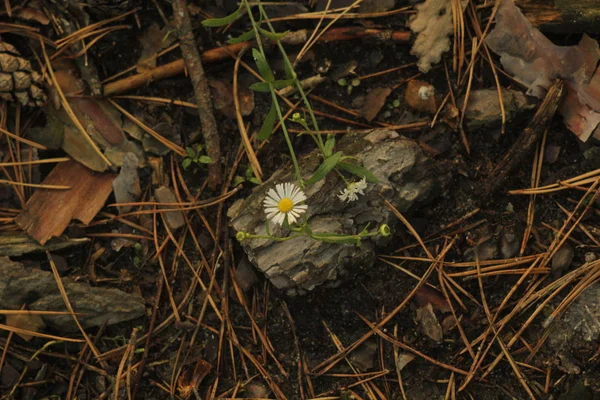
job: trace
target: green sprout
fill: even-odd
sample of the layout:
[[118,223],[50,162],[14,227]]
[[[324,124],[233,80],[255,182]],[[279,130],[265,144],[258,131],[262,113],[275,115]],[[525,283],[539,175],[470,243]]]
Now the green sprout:
[[234,177],[232,184],[233,188],[245,182],[249,182],[259,186],[260,182],[256,177],[252,168],[249,164],[245,171],[245,176],[242,176],[238,175]]
[[193,145],[192,147],[186,147],[186,156],[182,162],[182,166],[186,171],[193,163],[199,166],[212,163],[214,161],[210,157],[202,153],[204,145],[198,143]]

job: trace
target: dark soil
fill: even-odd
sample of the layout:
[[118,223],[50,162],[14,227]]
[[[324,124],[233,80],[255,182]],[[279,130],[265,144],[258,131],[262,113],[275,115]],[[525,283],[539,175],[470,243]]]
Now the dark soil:
[[[174,370],[190,373],[201,358],[212,365],[211,371],[197,386],[198,398],[235,397],[277,397],[268,388],[271,379],[288,398],[372,398],[401,399],[393,345],[376,335],[322,375],[313,369],[338,352],[333,338],[346,348],[371,330],[362,318],[375,324],[401,304],[418,281],[381,260],[371,269],[357,264],[352,274],[333,286],[318,287],[306,295],[290,298],[279,292],[262,276],[242,295],[254,321],[271,344],[281,369],[266,351],[234,289],[232,278],[245,257],[225,219],[227,207],[253,190],[254,184],[244,181],[242,190],[224,203],[190,214],[195,236],[211,266],[218,265],[213,296],[225,322],[208,306],[200,329],[194,331],[207,293],[198,287],[180,311],[181,321],[172,321],[152,337],[148,347],[142,340],[131,360],[136,369],[145,350],[147,356],[136,398],[155,399],[180,398],[168,394],[184,381],[172,382]],[[35,361],[28,360],[49,341],[39,337],[27,342],[0,331],[0,348],[4,351],[0,385],[1,398],[28,399],[64,399],[72,378],[80,379],[75,399],[115,398],[112,390],[123,352],[134,328],[140,327],[140,335],[149,331],[161,268],[150,252],[140,263],[134,246],[112,251],[111,238],[94,238],[89,247],[57,252],[69,264],[63,275],[96,285],[140,293],[145,299],[149,314],[137,320],[89,331],[101,354],[114,351],[103,366],[92,357],[78,365],[83,346],[58,342],[43,349]],[[497,123],[467,133],[471,151],[466,154],[458,132],[445,128],[436,133],[429,128],[399,132],[417,142],[428,136],[430,146],[439,146],[440,154],[431,154],[437,168],[452,174],[452,179],[435,201],[405,215],[436,256],[450,240],[455,240],[444,261],[459,262],[470,260],[469,255],[480,242],[489,242],[498,250],[503,233],[512,231],[520,242],[526,225],[529,196],[508,195],[508,190],[530,187],[533,153],[490,200],[482,204],[479,191],[494,165],[502,158],[533,116],[534,109],[509,122],[503,136]],[[417,304],[413,299],[381,330],[436,361],[437,365],[417,355],[400,373],[407,399],[441,399],[450,392],[460,399],[530,399],[505,357],[483,381],[480,374],[503,349],[494,342],[478,373],[464,390],[458,391],[465,377],[438,364],[449,365],[469,373],[473,362],[456,327],[445,334],[439,343],[426,336],[416,318]],[[566,287],[533,322],[509,352],[538,399],[600,399],[600,393],[583,384],[598,376],[598,341],[566,350],[582,373],[568,374],[557,362],[557,350],[544,345],[530,361],[526,359],[543,334],[542,320],[569,292],[573,285]],[[357,61],[356,76],[364,76],[415,61],[408,44],[394,44],[372,38],[314,45],[309,60],[298,65],[299,78],[311,77],[320,66],[331,64],[330,72],[350,61]],[[154,6],[148,1],[137,22],[131,15],[122,22],[133,27],[106,36],[90,51],[103,79],[135,65],[141,53],[138,37],[153,23],[164,25]],[[598,159],[584,159],[584,152],[598,145],[593,140],[581,144],[556,116],[548,131],[546,145],[561,148],[556,162],[543,164],[540,186],[555,182],[598,168]],[[573,211],[583,192],[574,190],[536,196],[534,231],[523,255],[544,253],[554,238],[549,225],[559,229],[566,217],[559,205]],[[404,84],[388,97],[388,103],[400,99],[398,107],[387,107],[373,123],[313,101],[314,110],[355,121],[355,126],[320,116],[321,130],[357,129],[382,123],[400,125],[431,118],[410,109],[404,102]],[[356,110],[356,99],[376,87],[391,87],[404,82],[418,72],[414,66],[363,81],[348,95],[347,88],[330,79],[310,93],[346,109]],[[184,146],[201,141],[198,113],[175,105],[158,105],[142,101],[120,100],[129,112],[140,112],[157,122],[168,120],[179,129]],[[164,262],[168,278],[156,311],[156,326],[174,313],[167,292],[171,292],[175,303],[180,305],[195,278],[172,244],[168,246]],[[458,294],[465,308],[454,302],[465,336],[472,342],[489,328],[477,279],[456,278],[467,294]],[[225,172],[243,176],[248,165],[245,157],[239,166],[234,161],[241,144],[236,121],[217,112]],[[128,94],[194,102],[190,80],[183,75],[151,83]],[[283,137],[279,132],[257,153],[266,178],[289,161]],[[486,304],[493,314],[521,275],[499,275],[482,279]],[[199,27],[200,15],[194,15],[195,36],[202,50],[216,48],[228,37],[245,32],[249,25],[244,17],[225,34]],[[379,254],[426,257],[411,234],[399,223],[389,246],[379,250]],[[587,253],[599,250],[582,230],[572,232],[575,253],[573,262],[563,274],[582,266]],[[406,14],[383,18],[346,20],[335,25],[362,25],[405,30]],[[246,119],[256,131],[269,110],[268,94],[256,93],[254,112]],[[73,227],[66,235],[130,231],[123,224],[114,221],[88,228]],[[233,60],[204,66],[210,79],[232,80]],[[192,168],[182,175],[193,194],[206,180],[206,169]],[[507,343],[533,311],[517,314],[503,331],[501,341]],[[443,65],[422,77],[445,94],[448,89]],[[473,85],[477,88],[495,87],[491,72],[484,62],[477,70]],[[203,260],[189,234],[182,242],[191,265],[199,265]],[[390,260],[419,277],[431,265],[427,262]],[[534,280],[527,280],[511,298],[500,317],[507,315]],[[315,146],[308,136],[295,136],[294,147],[304,154]],[[50,269],[44,256],[27,255],[16,259]],[[201,8],[214,13],[223,10],[223,2],[204,1]],[[478,214],[447,230],[441,229],[479,207]],[[281,23],[281,30],[315,26],[313,21],[302,21],[294,25]],[[172,161],[181,164],[181,158],[173,154],[162,158],[169,175]],[[143,189],[151,189],[151,169],[142,171]],[[181,57],[178,49],[159,59],[159,65]],[[596,207],[585,217],[591,228],[598,225]],[[201,214],[219,237],[215,244],[200,218]],[[2,38],[13,43],[26,44],[22,36],[7,34]],[[240,77],[245,86],[256,81],[250,74],[240,69]],[[107,250],[94,260],[95,276],[91,276],[91,255],[100,248]],[[244,349],[265,369],[261,373],[240,349]],[[501,76],[501,85],[522,90],[513,81]],[[35,111],[25,111],[33,124],[40,124]],[[439,288],[439,275],[435,271],[428,282]],[[18,207],[10,195],[1,207]],[[272,52],[271,66],[281,66],[281,60]],[[159,3],[168,17],[172,11],[169,3]],[[566,43],[571,37],[554,35],[554,41]],[[350,363],[367,375],[355,377]],[[389,371],[371,380],[368,372]],[[241,389],[249,380],[255,385],[253,391]],[[435,310],[439,322],[450,314]],[[159,238],[168,237],[159,222]],[[219,195],[205,190],[202,199]],[[294,55],[300,47],[288,47],[289,54]],[[21,385],[11,392],[20,373]],[[201,275],[207,285],[211,278],[205,272]],[[40,159],[57,155],[40,152]],[[248,53],[243,60],[254,66]],[[460,269],[447,267],[449,274]],[[497,251],[492,258],[504,258]],[[361,378],[369,383],[356,385]],[[549,276],[542,287],[554,279]],[[449,380],[456,386],[448,390]]]

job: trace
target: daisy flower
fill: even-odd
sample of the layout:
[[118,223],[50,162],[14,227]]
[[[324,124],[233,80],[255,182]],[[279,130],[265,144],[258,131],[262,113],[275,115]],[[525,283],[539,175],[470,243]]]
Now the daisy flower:
[[267,218],[277,224],[282,225],[287,218],[288,224],[294,224],[301,214],[305,213],[308,206],[300,203],[304,202],[307,198],[304,192],[297,186],[291,183],[276,184],[275,189],[270,189],[263,203],[265,213],[267,214]]
[[364,176],[363,179],[357,182],[353,182],[348,184],[346,188],[342,190],[338,196],[341,201],[345,201],[350,202],[358,200],[358,194],[364,195],[364,191],[367,187],[366,179]]

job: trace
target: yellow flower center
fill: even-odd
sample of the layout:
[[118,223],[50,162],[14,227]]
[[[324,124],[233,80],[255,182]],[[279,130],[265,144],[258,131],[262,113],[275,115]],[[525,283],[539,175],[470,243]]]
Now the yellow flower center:
[[283,213],[287,213],[292,210],[292,209],[294,205],[292,200],[288,198],[284,198],[279,201],[278,206],[279,211]]

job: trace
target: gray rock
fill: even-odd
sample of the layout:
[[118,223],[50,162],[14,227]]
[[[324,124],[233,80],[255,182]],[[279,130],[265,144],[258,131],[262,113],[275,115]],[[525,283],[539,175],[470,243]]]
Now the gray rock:
[[[185,219],[182,211],[171,211],[164,213],[166,222],[166,223],[170,229],[174,231],[185,225]],[[155,196],[160,203],[178,203],[177,199],[171,189],[164,186],[161,186],[154,190]],[[171,205],[170,206],[166,206],[163,208],[173,209],[178,207]]]
[[[0,309],[19,309],[23,304],[27,304],[29,310],[50,311],[67,311],[52,273],[35,268],[27,268],[20,263],[11,261],[8,257],[0,257]],[[78,319],[84,328],[115,324],[142,316],[145,312],[144,300],[139,296],[114,289],[91,287],[87,284],[76,282],[68,278],[63,278],[62,281],[71,304],[75,312],[79,314]],[[43,319],[46,324],[62,332],[72,332],[78,329],[71,316],[67,315],[48,316],[44,315]]]
[[[580,296],[576,299],[559,320],[555,321],[548,339],[549,344],[552,350],[556,352],[565,349],[571,350],[581,347],[583,342],[592,343],[600,339],[600,283],[596,282],[583,291]],[[547,321],[545,325],[549,325],[551,321]]]
[[559,248],[552,258],[551,269],[553,278],[557,278],[561,276],[566,269],[570,266],[573,260],[574,256],[574,250],[572,246],[568,243],[564,243],[560,249]]
[[[336,195],[346,186],[335,172],[306,189],[308,209],[306,216],[313,232],[357,234],[370,222],[370,229],[375,229],[382,224],[394,225],[398,220],[384,204],[384,199],[388,200],[402,213],[426,203],[440,194],[441,190],[449,175],[435,170],[434,165],[424,154],[418,144],[389,130],[382,129],[347,134],[339,141],[334,150],[353,157],[379,179],[377,184],[369,183],[364,196],[354,203],[343,203]],[[375,262],[374,246],[385,243],[384,239],[364,240],[360,246],[325,243],[303,236],[283,242],[276,242],[265,239],[245,240],[242,245],[252,263],[267,276],[274,285],[292,295],[303,293],[325,283],[333,283],[353,269],[360,266],[369,267]],[[265,218],[262,203],[267,191],[278,183],[295,181],[290,167],[277,172],[266,182],[256,188],[248,198],[237,201],[227,212],[234,230],[260,235],[266,235]],[[316,151],[299,160],[303,174],[307,179],[322,161]],[[271,233],[276,236],[287,236],[288,232],[271,224]]]

